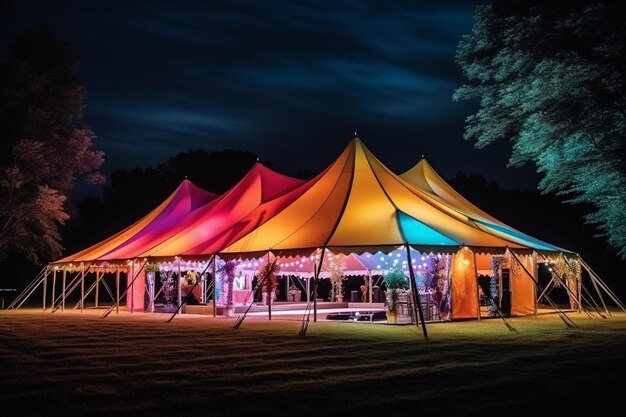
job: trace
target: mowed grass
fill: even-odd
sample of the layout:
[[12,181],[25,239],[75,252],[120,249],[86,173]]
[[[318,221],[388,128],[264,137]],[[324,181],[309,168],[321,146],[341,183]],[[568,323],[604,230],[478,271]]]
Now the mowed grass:
[[570,329],[554,314],[512,319],[519,333],[512,333],[497,319],[430,324],[428,341],[415,326],[393,326],[382,324],[311,321],[306,337],[298,336],[299,320],[247,318],[239,330],[233,328],[234,319],[183,315],[166,324],[167,315],[123,314],[100,318],[101,311],[41,313],[35,310],[0,311],[0,414],[16,416],[243,416],[269,415],[284,416],[404,416],[423,415],[452,416],[566,415],[602,415],[617,407],[610,415],[622,415],[625,403],[626,313],[614,313],[610,319],[590,318],[584,314],[568,313],[578,327]]

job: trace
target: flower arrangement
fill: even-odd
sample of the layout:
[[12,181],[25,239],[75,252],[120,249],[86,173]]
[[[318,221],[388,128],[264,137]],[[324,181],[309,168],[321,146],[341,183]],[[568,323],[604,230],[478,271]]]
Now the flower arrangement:
[[216,269],[216,272],[221,276],[222,280],[222,288],[226,290],[226,299],[225,303],[224,303],[226,307],[232,307],[233,303],[233,284],[237,262],[233,260],[228,261],[222,261]]
[[175,294],[175,287],[173,277],[173,271],[169,271],[161,275],[160,279],[163,287],[162,291],[167,305],[169,306],[173,305],[173,302]]
[[186,272],[186,273],[183,277],[183,283],[187,285],[192,285],[196,284],[197,280],[197,275],[196,271],[192,270],[190,270]]
[[330,277],[331,287],[330,296],[331,300],[340,301],[343,297],[343,282],[345,279],[343,273],[345,266],[345,262],[342,255],[337,255],[333,261],[332,260],[329,267],[330,269]]
[[402,270],[397,268],[392,268],[383,275],[383,280],[386,286],[388,291],[387,310],[391,312],[395,312],[398,306],[398,290],[408,288],[408,279]]
[[195,285],[198,283],[198,276],[197,272],[193,270],[188,270],[182,277],[181,290],[185,298],[191,291],[192,295],[187,301],[188,304],[200,304],[202,297],[202,289],[199,285]]
[[280,270],[280,267],[277,262],[277,258],[274,258],[272,261],[262,264],[257,273],[257,279],[259,283],[262,287],[262,292],[270,294],[275,290],[277,282],[277,275]]

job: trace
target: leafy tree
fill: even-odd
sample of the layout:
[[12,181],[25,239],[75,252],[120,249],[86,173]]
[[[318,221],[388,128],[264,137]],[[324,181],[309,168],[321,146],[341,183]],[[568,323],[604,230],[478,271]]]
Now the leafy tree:
[[60,256],[62,249],[58,227],[69,217],[65,209],[65,202],[77,179],[81,178],[90,183],[98,183],[104,180],[97,170],[103,162],[103,152],[93,149],[92,139],[94,135],[90,128],[81,123],[84,94],[84,88],[77,79],[78,63],[68,45],[55,38],[49,29],[42,27],[19,34],[11,41],[8,60],[0,65],[0,260],[12,253],[20,253],[35,262]]
[[509,166],[519,166],[532,161],[543,176],[538,188],[545,192],[555,192],[568,197],[569,202],[591,203],[596,209],[586,216],[588,222],[596,224],[622,257],[626,258],[626,117],[624,82],[624,49],[626,36],[626,5],[616,1],[592,2],[588,1],[548,2],[515,0],[499,1],[476,9],[474,29],[459,42],[456,58],[469,82],[455,91],[454,100],[479,99],[480,109],[467,119],[465,138],[474,141],[479,149],[501,139],[509,139],[513,146]]

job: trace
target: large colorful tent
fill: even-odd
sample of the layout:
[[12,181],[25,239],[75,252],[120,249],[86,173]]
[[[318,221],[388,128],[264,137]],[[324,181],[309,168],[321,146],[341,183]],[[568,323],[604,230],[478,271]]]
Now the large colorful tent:
[[[53,263],[56,267],[78,262],[102,268],[115,264],[117,268],[126,264],[131,276],[135,276],[135,260],[170,263],[175,259],[180,272],[181,262],[206,261],[212,257],[249,260],[270,254],[285,259],[302,259],[326,252],[348,255],[370,270],[366,254],[388,254],[397,258],[401,251],[407,255],[399,264],[410,271],[421,266],[415,259],[444,259],[452,301],[451,318],[479,317],[477,276],[480,269],[490,267],[478,265],[489,256],[508,257],[514,293],[511,301],[513,314],[528,314],[536,311],[537,254],[563,254],[564,250],[519,232],[485,213],[458,194],[424,161],[400,177],[379,161],[358,138],[354,138],[332,164],[313,179],[306,181],[285,177],[257,163],[240,182],[218,199],[186,182],[165,202],[143,219],[116,235],[92,247]],[[391,259],[380,256],[384,261],[376,265],[377,270],[384,269]]]

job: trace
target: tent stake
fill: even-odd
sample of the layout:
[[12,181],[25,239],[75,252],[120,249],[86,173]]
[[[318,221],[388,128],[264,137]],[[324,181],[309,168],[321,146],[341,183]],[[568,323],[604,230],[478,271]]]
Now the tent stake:
[[[416,307],[419,316],[419,320],[421,323],[422,331],[425,338],[428,338],[428,335],[425,323],[418,290],[415,281],[414,271],[413,270],[410,252],[410,247],[408,243],[405,243],[407,254],[407,263],[409,271],[410,277],[410,289],[412,293],[414,305],[414,310]],[[419,323],[416,322],[416,325],[419,329]]]

